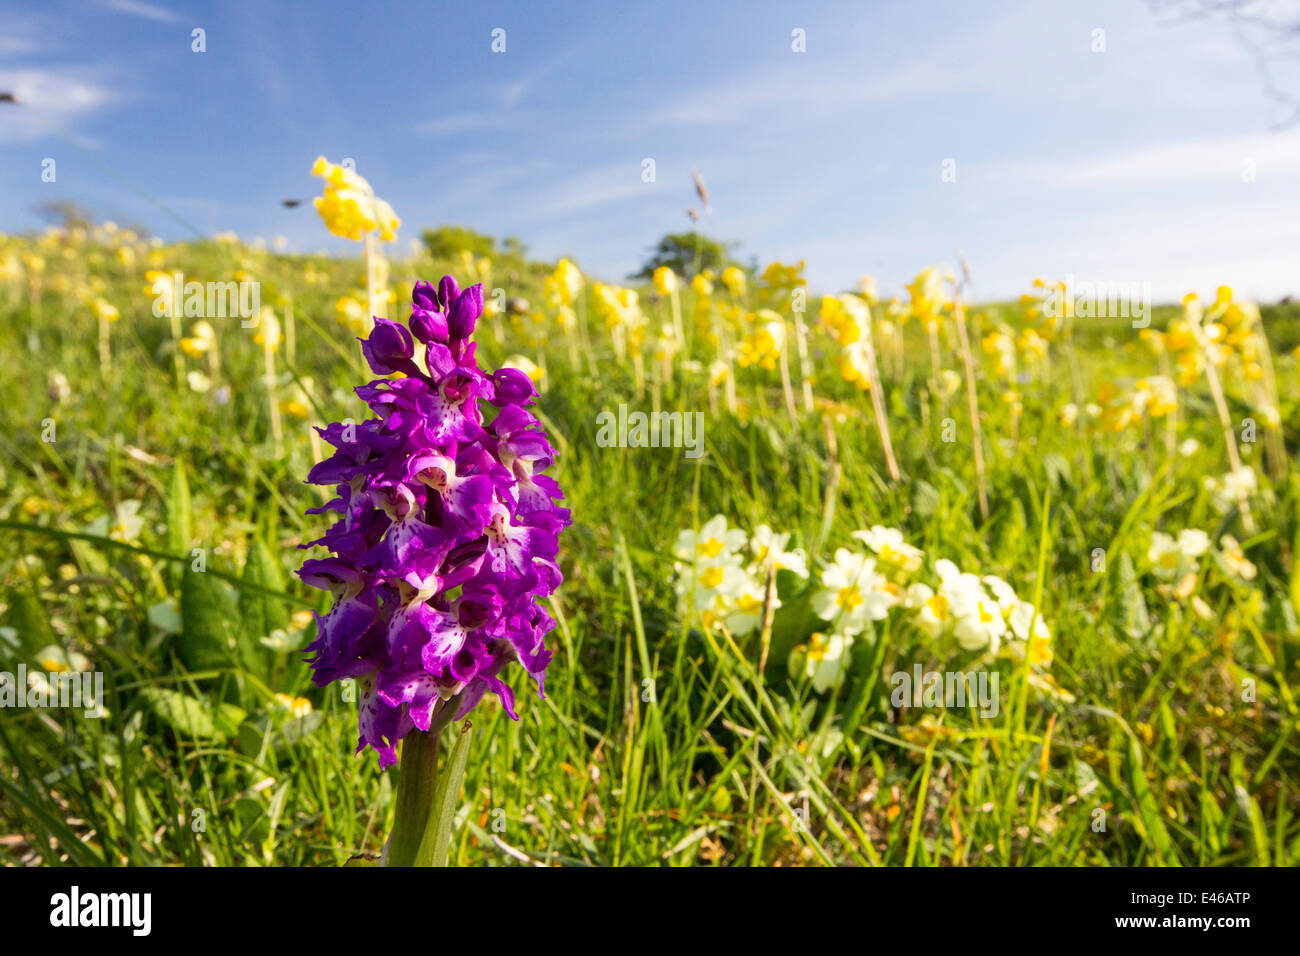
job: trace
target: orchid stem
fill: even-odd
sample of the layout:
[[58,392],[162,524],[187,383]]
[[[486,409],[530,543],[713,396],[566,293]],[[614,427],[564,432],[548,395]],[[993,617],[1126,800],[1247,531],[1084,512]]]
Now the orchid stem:
[[439,737],[442,731],[451,722],[460,705],[457,698],[445,701],[427,732],[413,729],[402,739],[399,777],[395,801],[394,825],[385,852],[385,865],[391,867],[422,867],[446,865],[450,828],[466,760],[471,724],[467,720],[457,733],[441,777],[438,772]]

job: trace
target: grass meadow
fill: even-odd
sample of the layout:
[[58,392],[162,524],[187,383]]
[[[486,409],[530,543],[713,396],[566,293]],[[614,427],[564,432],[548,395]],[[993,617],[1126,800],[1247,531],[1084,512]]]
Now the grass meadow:
[[[405,318],[414,279],[483,281],[491,308],[475,333],[482,367],[521,366],[534,376],[573,525],[563,535],[545,699],[516,667],[517,723],[490,697],[477,710],[449,859],[456,865],[1288,866],[1300,862],[1300,741],[1297,737],[1300,476],[1297,472],[1300,309],[1238,303],[1206,275],[1198,304],[1155,306],[1145,331],[1127,317],[1053,316],[1044,303],[1054,286],[1026,277],[1024,301],[982,303],[936,272],[891,303],[865,288],[847,306],[803,289],[797,265],[679,281],[674,291],[636,283],[637,301],[549,262],[394,255],[369,291],[363,259],[281,254],[234,238],[164,245],[100,226],[0,239],[0,671],[102,673],[102,717],[66,707],[13,707],[0,714],[0,861],[8,865],[335,866],[378,858],[390,827],[398,771],[356,750],[358,704],[347,686],[315,687],[301,654],[329,600],[293,576],[326,519],[304,513],[325,499],[303,480],[322,450],[312,427],[365,413],[352,388],[372,379],[357,345],[372,291],[392,318]],[[256,281],[279,337],[234,318],[155,316],[149,269],[197,280]],[[992,614],[1021,609],[1032,637],[1016,642],[1014,617],[989,640],[959,639],[943,621],[939,564],[1004,581],[1018,597]],[[693,596],[692,577],[708,570],[681,551],[718,514],[759,560],[758,527],[768,526],[791,561],[746,572],[748,585]],[[601,441],[598,415],[628,410],[703,413],[700,450]],[[997,712],[896,695],[896,674],[974,672],[997,678]],[[831,576],[840,550],[877,559],[879,611],[847,626],[863,598]],[[870,529],[896,530],[921,557],[890,575]],[[1208,334],[1187,344],[1189,310]]]

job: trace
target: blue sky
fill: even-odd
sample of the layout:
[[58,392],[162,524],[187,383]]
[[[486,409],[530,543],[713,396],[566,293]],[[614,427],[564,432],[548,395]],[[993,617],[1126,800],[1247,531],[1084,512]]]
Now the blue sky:
[[[571,254],[587,272],[615,281],[634,270],[659,235],[688,228],[692,169],[703,174],[713,202],[704,230],[764,262],[804,258],[815,290],[834,292],[870,272],[890,291],[924,266],[966,253],[980,296],[1015,295],[1036,275],[1150,284],[1158,300],[1226,282],[1261,299],[1300,292],[1300,125],[1281,130],[1254,61],[1226,24],[1173,23],[1142,0],[860,3],[474,3],[240,2],[204,4],[153,0],[54,0],[44,4],[0,2],[0,89],[16,90],[26,106],[0,105],[0,231],[17,232],[39,225],[31,207],[45,199],[68,199],[174,239],[196,230],[288,239],[295,249],[352,251],[327,235],[309,206],[284,210],[279,200],[317,192],[308,170],[315,156],[349,157],[403,218],[402,248],[422,227],[448,221],[522,238],[539,258]],[[206,53],[190,52],[194,27],[206,30]],[[58,162],[55,184],[39,178],[46,156]],[[491,52],[491,31],[506,30],[506,53]],[[656,183],[642,183],[642,160],[655,159]],[[941,181],[943,160],[955,159],[956,182]],[[795,28],[806,32],[806,53],[790,49]],[[1091,52],[1095,29],[1105,30],[1105,52]]]

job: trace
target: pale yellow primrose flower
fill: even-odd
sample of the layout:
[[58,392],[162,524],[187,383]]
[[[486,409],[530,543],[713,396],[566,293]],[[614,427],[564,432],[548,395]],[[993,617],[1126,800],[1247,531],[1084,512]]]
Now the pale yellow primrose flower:
[[673,548],[673,555],[683,562],[695,562],[700,564],[725,563],[737,552],[745,548],[749,538],[742,529],[728,529],[726,518],[722,515],[717,515],[702,526],[698,533],[691,529],[681,531]]
[[879,525],[874,525],[868,530],[860,530],[852,533],[852,537],[862,542],[875,553],[881,566],[887,569],[895,569],[906,574],[911,574],[920,569],[924,553],[919,549],[906,543],[900,530]]
[[1219,557],[1222,564],[1229,572],[1247,581],[1253,580],[1257,573],[1257,568],[1246,556],[1238,541],[1232,535],[1224,535],[1219,542]]
[[1199,557],[1209,549],[1209,539],[1206,533],[1197,529],[1186,529],[1179,532],[1177,539],[1168,534],[1157,531],[1153,532],[1147,558],[1152,562],[1157,577],[1167,581],[1180,581],[1199,572]]
[[935,592],[929,585],[919,582],[910,586],[904,594],[904,606],[915,611],[914,622],[929,638],[938,639],[950,629],[953,623],[953,617],[950,603],[944,594]]
[[953,619],[952,631],[959,645],[966,650],[987,650],[996,652],[1007,629],[1007,622],[998,603],[987,594],[978,575],[960,571],[955,564],[947,559],[940,559],[935,567],[940,579],[939,592],[946,600]]
[[807,578],[809,573],[804,552],[799,549],[787,551],[786,547],[791,537],[791,533],[775,533],[766,523],[756,527],[750,541],[750,547],[758,564],[764,568],[770,564],[778,570],[788,570],[803,578]]
[[876,559],[841,548],[836,551],[834,563],[824,570],[821,577],[823,589],[815,593],[812,599],[812,609],[818,617],[835,623],[838,631],[851,636],[862,632],[870,621],[881,621],[887,616],[889,609],[899,603],[900,596],[896,587],[876,571]]
[[838,633],[827,634],[813,633],[807,646],[796,647],[790,654],[789,668],[793,672],[801,672],[812,681],[814,690],[820,693],[841,684],[846,674],[853,637]]
[[1219,477],[1206,477],[1203,483],[1212,496],[1216,509],[1223,513],[1248,501],[1257,488],[1257,479],[1254,471],[1248,464]]

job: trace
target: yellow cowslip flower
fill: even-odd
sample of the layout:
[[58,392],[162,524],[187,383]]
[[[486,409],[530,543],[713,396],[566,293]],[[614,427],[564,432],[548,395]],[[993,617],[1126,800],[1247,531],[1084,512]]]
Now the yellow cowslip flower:
[[145,273],[146,284],[143,289],[146,294],[154,297],[156,301],[156,311],[164,315],[180,314],[183,307],[181,299],[184,290],[177,287],[173,273],[156,270],[150,270]]
[[618,294],[619,290],[615,287],[601,282],[594,282],[592,286],[592,292],[594,303],[594,312],[605,321],[606,327],[613,328],[622,324]]
[[262,307],[259,317],[258,331],[254,337],[254,342],[274,351],[278,349],[281,339],[280,322],[270,307]]
[[1116,433],[1141,424],[1145,417],[1166,417],[1177,410],[1177,389],[1174,382],[1166,376],[1152,376],[1136,381],[1130,391],[1123,391],[1113,383],[1107,381],[1098,389],[1098,400],[1101,407],[1098,423],[1104,428]]
[[1171,353],[1185,352],[1196,348],[1197,342],[1194,332],[1189,322],[1184,319],[1177,319],[1170,322],[1164,336],[1164,348]]
[[839,358],[839,368],[841,377],[846,381],[865,391],[869,391],[871,386],[870,366],[868,360],[866,342],[862,340],[855,340],[846,347]]
[[741,340],[737,355],[737,363],[742,367],[757,365],[770,372],[776,369],[778,360],[785,345],[786,329],[784,321],[779,315],[768,310],[759,310],[754,317],[763,321],[752,333]]
[[1138,336],[1139,340],[1146,345],[1152,354],[1159,355],[1165,352],[1165,347],[1164,336],[1157,330],[1147,328],[1141,330]]
[[581,291],[584,281],[583,275],[575,264],[566,258],[562,258],[557,264],[553,274],[555,291],[560,297],[560,304],[567,306],[573,305]]
[[595,313],[604,320],[606,326],[611,329],[638,329],[645,324],[646,320],[640,310],[638,294],[633,290],[597,282],[592,285]]
[[349,295],[341,296],[336,300],[335,307],[339,321],[351,331],[359,335],[368,333],[374,322],[368,314],[366,305],[361,301],[365,293],[361,293],[357,295]]
[[699,273],[692,280],[692,288],[696,295],[702,298],[707,298],[713,295],[714,289],[713,283],[705,273]]
[[743,297],[746,291],[746,277],[744,272],[736,266],[730,266],[722,271],[721,280],[734,297]]
[[1173,381],[1164,376],[1154,376],[1141,379],[1135,384],[1133,402],[1135,409],[1153,417],[1163,417],[1177,411],[1177,390]]
[[1028,359],[1041,361],[1046,358],[1048,351],[1048,341],[1038,334],[1035,330],[1026,328],[1021,331],[1016,344],[1020,350]]
[[23,271],[22,266],[18,257],[15,253],[9,251],[0,262],[0,280],[8,282],[14,282],[23,277]]
[[842,346],[847,346],[857,341],[867,329],[867,313],[860,300],[847,296],[823,296],[819,314],[831,337]]
[[276,707],[285,711],[292,717],[297,718],[305,717],[312,712],[312,705],[308,699],[301,697],[293,697],[280,693],[275,693],[273,700]]
[[310,400],[305,389],[312,387],[312,378],[303,378],[301,386],[296,381],[291,395],[279,403],[279,409],[281,413],[300,420],[305,420],[311,415]]
[[180,347],[188,356],[196,358],[200,357],[215,346],[215,331],[207,321],[198,321],[192,328],[190,337],[185,337],[180,340]]
[[928,267],[920,272],[911,283],[905,286],[911,298],[911,312],[926,328],[936,328],[943,311],[951,306],[951,299],[944,290],[944,282],[952,282],[953,276],[950,270],[941,271],[936,267]]
[[1008,329],[1004,327],[985,336],[982,341],[982,347],[985,353],[996,358],[996,373],[1001,376],[1008,376],[1014,374],[1016,367],[1016,360],[1015,343]]
[[311,169],[311,175],[323,177],[329,187],[337,189],[352,189],[373,194],[373,190],[368,181],[353,169],[346,166],[333,164],[326,160],[324,156],[318,156]]
[[563,294],[560,290],[560,284],[554,274],[550,274],[543,277],[542,282],[542,298],[550,305],[557,308],[563,304]]
[[[864,391],[870,389],[872,377],[871,361],[872,335],[869,306],[863,299],[850,293],[838,296],[825,296],[822,301],[820,315],[831,336],[844,349],[838,358],[840,377]],[[890,324],[890,334],[897,332],[897,328]]]
[[660,266],[653,271],[653,284],[659,294],[667,296],[676,291],[680,287],[679,279],[669,266]]
[[382,240],[393,240],[401,223],[389,204],[375,195],[368,182],[353,170],[330,163],[321,155],[311,169],[312,174],[325,179],[324,194],[314,200],[315,207],[331,233],[353,240],[361,240],[363,233],[378,231]]
[[474,276],[476,272],[476,265],[473,253],[466,249],[462,249],[457,252],[456,257],[459,263],[459,271],[464,274],[467,278]]
[[304,420],[308,418],[310,413],[310,407],[296,397],[280,402],[279,407],[281,413],[300,420]]
[[761,277],[768,288],[773,291],[792,291],[797,288],[805,287],[808,283],[802,274],[805,266],[805,261],[801,260],[796,264],[786,265],[778,261],[774,261],[766,267]]
[[659,334],[654,341],[652,354],[655,361],[665,361],[671,359],[678,351],[678,345],[674,329],[671,323],[665,323],[660,329]]
[[117,321],[120,317],[119,311],[112,305],[102,298],[96,298],[93,302],[92,306],[98,319],[105,321],[112,322]]

